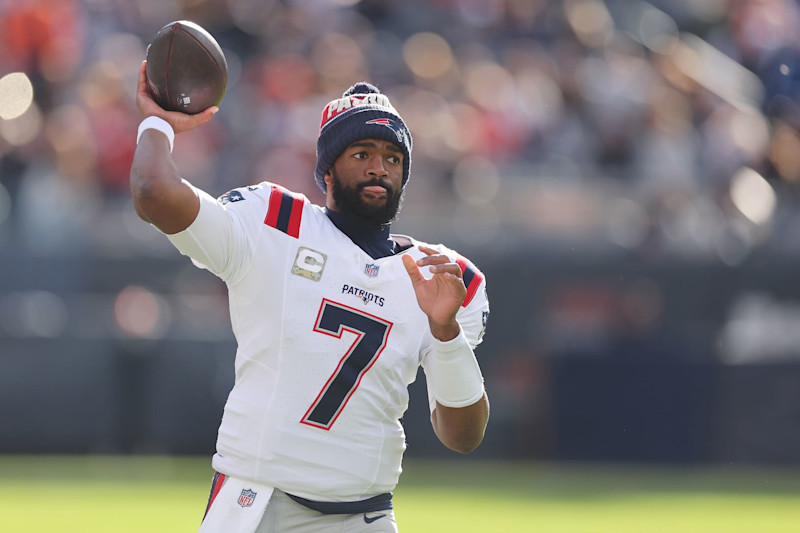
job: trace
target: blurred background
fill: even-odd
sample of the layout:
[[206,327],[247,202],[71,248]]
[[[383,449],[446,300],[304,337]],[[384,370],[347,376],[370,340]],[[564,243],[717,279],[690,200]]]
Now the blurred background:
[[[174,155],[186,178],[215,196],[268,178],[322,203],[323,199],[312,178],[321,109],[356,81],[370,80],[388,94],[414,135],[412,175],[403,210],[392,231],[455,247],[486,273],[492,309],[487,334],[478,352],[492,403],[490,427],[476,458],[740,465],[800,463],[800,238],[800,51],[800,9],[794,0],[182,0],[0,0],[0,453],[212,454],[219,417],[233,378],[234,345],[223,284],[179,255],[163,236],[135,216],[127,179],[139,120],[134,101],[137,72],[147,44],[161,27],[176,19],[192,19],[213,33],[227,55],[229,91],[211,124],[177,137]],[[420,375],[405,421],[412,458],[448,455],[432,434]]]

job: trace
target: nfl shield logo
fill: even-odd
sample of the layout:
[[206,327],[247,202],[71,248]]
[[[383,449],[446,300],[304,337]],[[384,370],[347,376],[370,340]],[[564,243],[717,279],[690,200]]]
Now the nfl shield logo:
[[379,270],[379,266],[375,264],[366,264],[365,267],[365,274],[370,277],[376,277],[378,274]]
[[253,503],[257,493],[249,489],[243,489],[238,499],[238,504],[242,507],[251,507]]

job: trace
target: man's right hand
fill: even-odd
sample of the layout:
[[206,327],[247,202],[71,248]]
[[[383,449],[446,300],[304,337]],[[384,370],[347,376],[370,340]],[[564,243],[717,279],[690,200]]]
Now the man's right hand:
[[176,134],[193,129],[210,121],[211,117],[220,109],[216,106],[212,106],[199,113],[193,115],[184,113],[177,111],[168,111],[159,106],[152,97],[147,86],[146,61],[143,61],[141,65],[138,79],[136,99],[136,104],[142,117],[153,116],[157,116],[169,122]]

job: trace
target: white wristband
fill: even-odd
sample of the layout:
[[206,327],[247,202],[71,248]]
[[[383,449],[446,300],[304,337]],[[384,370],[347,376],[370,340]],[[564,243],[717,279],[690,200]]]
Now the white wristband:
[[170,124],[165,120],[156,116],[147,116],[140,124],[138,130],[137,141],[137,145],[144,131],[148,129],[154,129],[163,133],[168,138],[171,153],[173,149],[175,133]]
[[427,380],[435,398],[439,403],[447,407],[465,407],[476,403],[484,395],[483,377],[479,366],[472,349],[462,331],[457,337],[449,341],[443,342],[434,338],[432,351],[429,355],[429,361],[425,368]]

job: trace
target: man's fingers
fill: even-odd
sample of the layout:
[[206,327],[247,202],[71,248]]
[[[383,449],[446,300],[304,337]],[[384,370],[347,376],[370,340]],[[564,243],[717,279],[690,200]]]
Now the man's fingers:
[[[461,279],[463,273],[459,265],[453,262],[452,259],[445,255],[441,254],[434,250],[428,249],[427,248],[426,253],[430,254],[418,260],[417,265],[422,266],[430,266],[430,273],[437,274],[448,273]],[[431,253],[435,253],[437,255],[430,255]]]
[[171,123],[173,122],[167,119],[166,113],[154,100],[147,85],[146,65],[146,61],[142,61],[137,84],[137,90],[136,103],[142,117],[153,115],[159,116]]
[[181,113],[176,116],[176,121],[180,121],[179,124],[182,131],[188,130],[200,126],[209,122],[213,116],[219,109],[215,106],[211,106],[203,111],[194,115],[186,115]]
[[460,267],[456,264],[448,261],[430,265],[428,261],[431,257],[426,257],[416,261],[410,255],[403,255],[402,260],[408,274],[414,284],[425,281],[425,277],[420,270],[420,266],[428,266],[432,275],[442,275],[449,279],[460,280],[463,274]]
[[419,245],[421,246],[418,246],[418,249],[424,253],[430,256],[431,255],[439,254],[439,251],[429,247],[423,245]]
[[146,89],[146,81],[147,77],[146,74],[146,61],[143,61],[140,67],[137,84],[137,92],[141,92]]
[[419,282],[424,281],[424,277],[421,272],[415,260],[410,255],[406,254],[402,256],[403,264],[413,284],[417,284]]
[[200,113],[200,114],[203,118],[203,123],[210,121],[213,116],[220,110],[217,106],[211,106]]
[[430,271],[434,274],[448,274],[458,278],[462,278],[462,273],[461,269],[456,263],[449,263],[444,264],[434,265],[430,267]]
[[452,263],[452,260],[447,256],[443,254],[439,254],[437,251],[436,255],[428,255],[421,258],[418,262],[418,266],[439,265]]
[[410,256],[408,260],[406,260],[404,255],[404,263],[407,261],[406,266],[407,271],[410,265],[414,265],[419,272],[419,267],[423,267],[428,266],[432,274],[450,274],[456,277],[461,278],[463,274],[459,265],[446,255],[442,254],[438,251],[428,247],[420,246],[419,249],[427,255],[414,262]]

